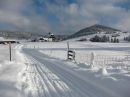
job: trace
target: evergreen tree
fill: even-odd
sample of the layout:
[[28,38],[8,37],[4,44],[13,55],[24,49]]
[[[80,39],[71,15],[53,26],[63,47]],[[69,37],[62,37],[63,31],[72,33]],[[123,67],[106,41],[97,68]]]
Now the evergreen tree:
[[113,42],[116,43],[117,40],[116,37],[115,37]]
[[126,41],[126,37],[124,37],[125,42]]
[[119,39],[117,39],[116,42],[119,43]]
[[110,39],[108,35],[107,40],[109,43],[110,41]]
[[107,42],[107,36],[105,35],[101,37],[101,42]]
[[90,41],[95,42],[100,42],[101,40],[101,39],[97,34],[96,36],[90,39]]
[[112,37],[111,40],[112,44],[114,41]]
[[97,34],[96,36],[90,39],[90,41],[95,42],[109,42],[110,41],[109,37],[108,37],[105,35],[104,35],[101,37],[100,38]]
[[125,42],[126,41],[130,41],[130,34],[128,37],[124,37]]

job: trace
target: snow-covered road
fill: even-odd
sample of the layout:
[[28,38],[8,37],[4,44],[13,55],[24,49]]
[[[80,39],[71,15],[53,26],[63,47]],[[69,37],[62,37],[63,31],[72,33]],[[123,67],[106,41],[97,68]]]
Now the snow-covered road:
[[[67,61],[63,61],[49,57],[41,53],[34,49],[23,49],[24,53],[28,56],[28,59],[32,62],[28,63],[31,64],[27,67],[29,68],[29,66],[33,69],[29,72],[34,72],[29,75],[33,77],[29,79],[31,79],[34,86],[32,86],[33,88],[32,90],[34,93],[34,88],[36,88],[35,91],[36,90],[34,94],[29,94],[30,96],[34,95],[39,97],[43,97],[43,95],[46,97],[129,97],[128,93],[127,95],[126,93],[129,91],[121,92],[123,89],[119,89],[120,91],[112,89],[114,87],[108,87],[108,85],[103,84],[102,81],[99,81],[90,76],[90,74],[83,75],[69,67],[68,66],[69,63],[65,62]],[[115,86],[118,87],[120,86]]]

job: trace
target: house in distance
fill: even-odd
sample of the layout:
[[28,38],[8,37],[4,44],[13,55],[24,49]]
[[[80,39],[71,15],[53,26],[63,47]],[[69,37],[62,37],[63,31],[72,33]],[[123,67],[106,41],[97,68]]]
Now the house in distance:
[[4,37],[0,37],[0,44],[4,44],[13,43],[19,43],[19,41],[14,39],[5,39]]

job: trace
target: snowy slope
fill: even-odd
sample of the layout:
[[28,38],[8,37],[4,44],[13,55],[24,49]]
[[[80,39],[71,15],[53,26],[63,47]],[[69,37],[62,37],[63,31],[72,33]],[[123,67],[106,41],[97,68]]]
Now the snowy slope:
[[[105,34],[105,32],[103,32],[99,34],[94,34],[82,36],[79,37],[66,40],[67,41],[79,41],[81,39],[87,39],[88,42],[91,38],[92,38],[97,35],[100,36],[101,36],[105,35],[110,37],[111,40],[112,35],[115,35],[113,34]],[[130,34],[130,33],[124,33],[120,32],[119,35],[121,35],[116,37],[118,38],[120,42],[126,42],[128,41],[124,41],[124,37],[128,37]]]

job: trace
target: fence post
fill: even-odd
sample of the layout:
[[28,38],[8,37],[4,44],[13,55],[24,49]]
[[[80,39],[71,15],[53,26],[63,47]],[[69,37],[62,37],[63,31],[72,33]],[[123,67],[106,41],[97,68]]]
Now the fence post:
[[9,53],[10,61],[13,59],[10,57],[12,57],[11,54],[11,42],[9,42]]
[[67,59],[69,59],[69,42],[67,42]]
[[93,51],[91,54],[91,58],[90,61],[91,59],[90,65],[92,69],[94,67],[94,63],[95,55]]

